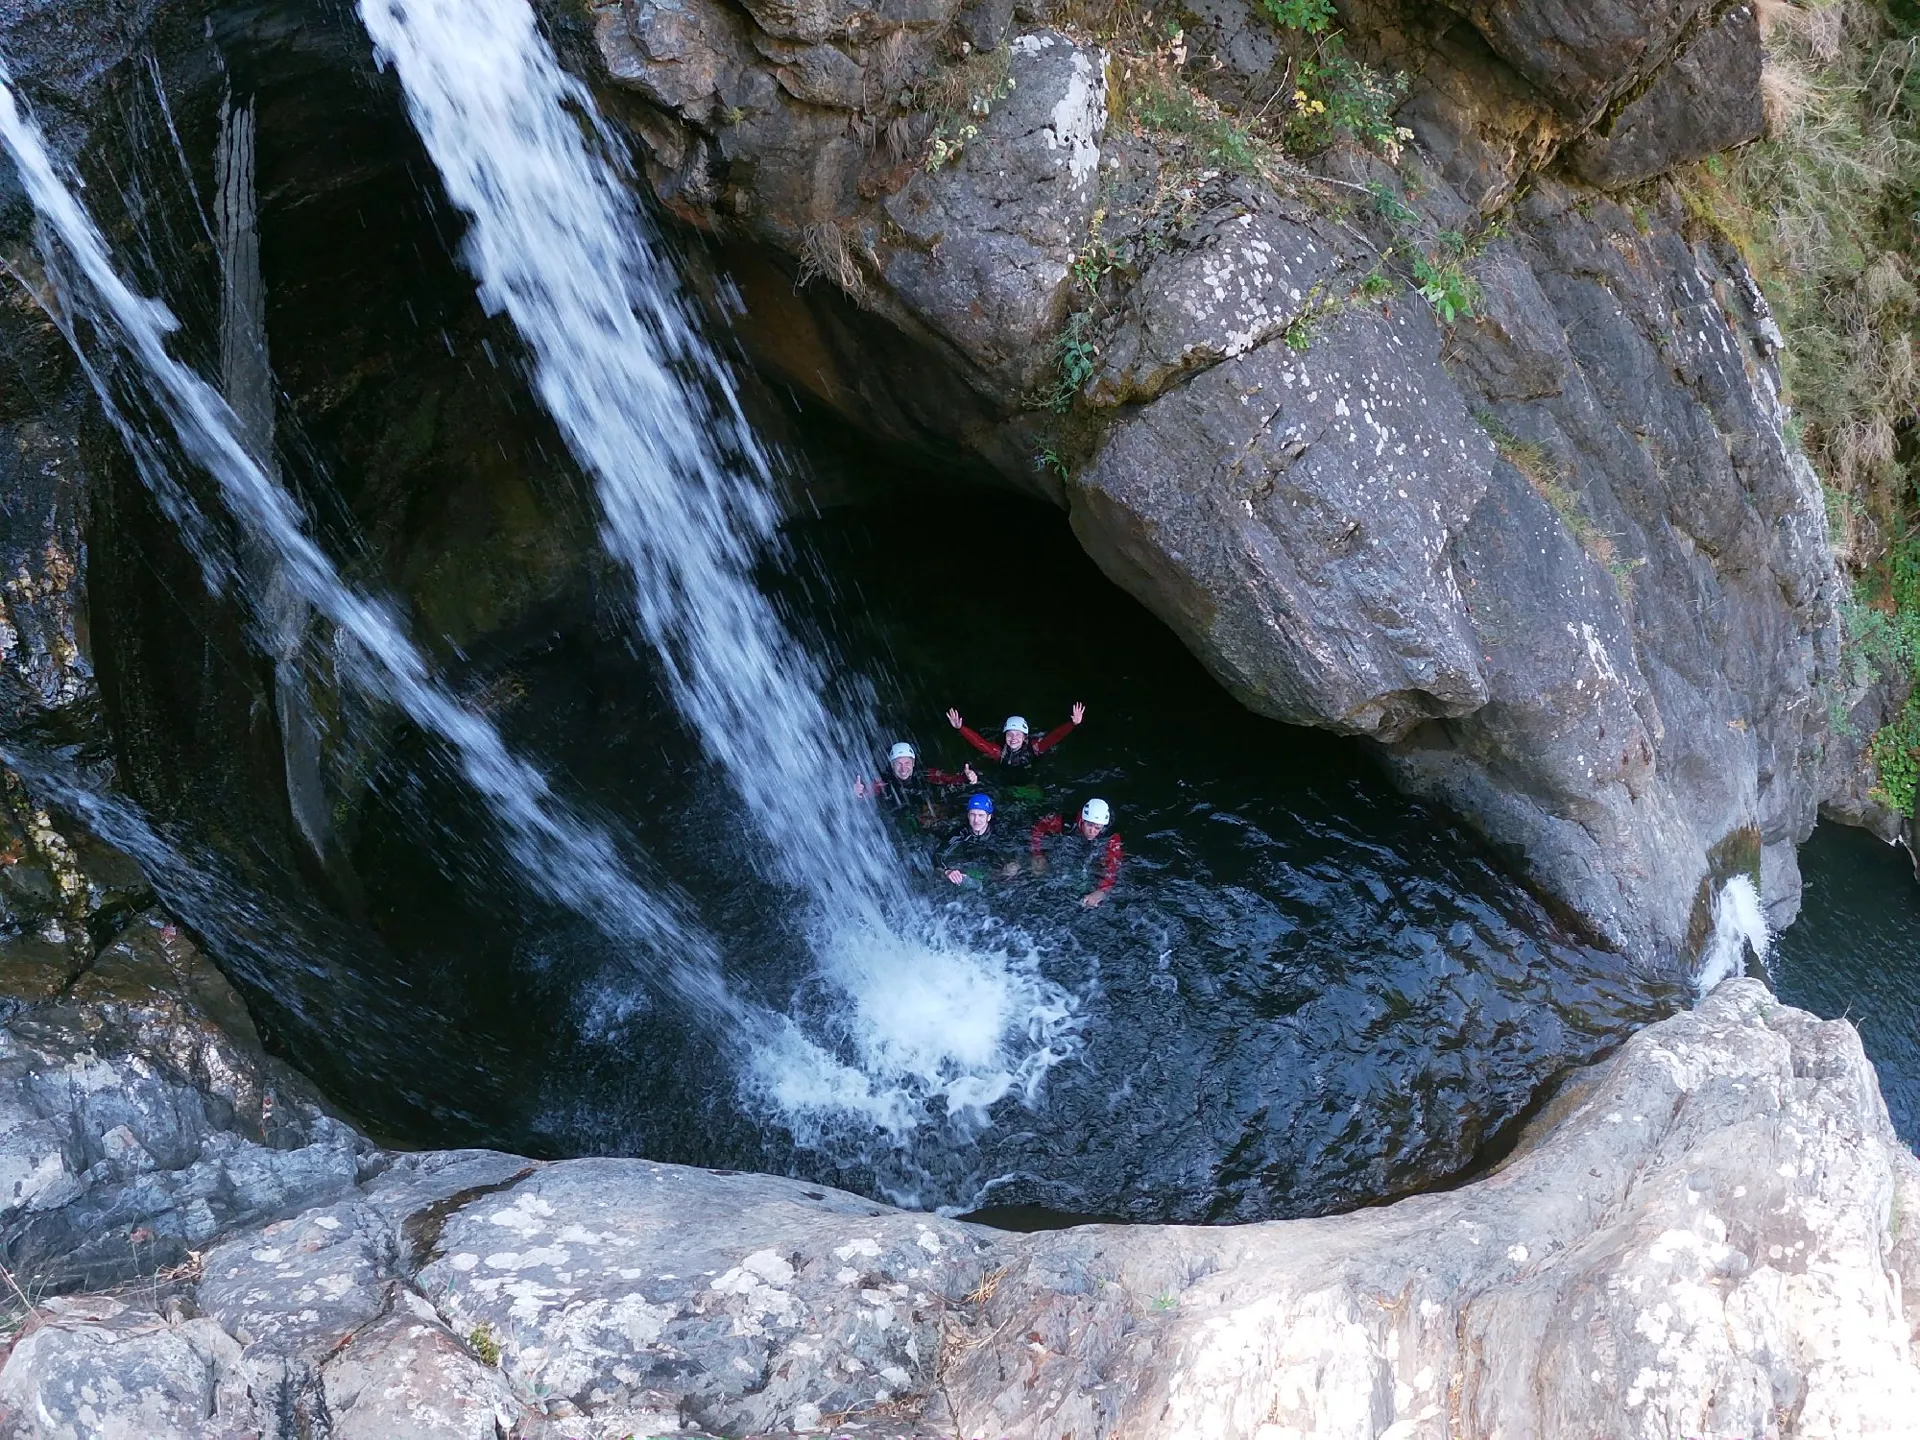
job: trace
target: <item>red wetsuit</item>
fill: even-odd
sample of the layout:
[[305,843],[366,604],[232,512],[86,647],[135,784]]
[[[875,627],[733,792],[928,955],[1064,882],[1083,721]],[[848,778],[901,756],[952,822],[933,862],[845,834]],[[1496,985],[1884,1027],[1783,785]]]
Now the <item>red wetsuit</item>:
[[[1094,888],[1104,892],[1112,889],[1117,880],[1123,857],[1123,851],[1119,834],[1110,830],[1105,835],[1089,842],[1080,837],[1076,827],[1071,833],[1088,864],[1098,866],[1099,878]],[[1043,817],[1031,829],[1030,850],[1036,856],[1043,853],[1043,841],[1050,836],[1066,836],[1070,828],[1060,814]]]
[[971,727],[961,726],[960,733],[963,739],[984,755],[997,761],[1016,767],[1028,764],[1032,758],[1045,754],[1068,736],[1075,727],[1075,722],[1069,720],[1037,740],[1031,740],[1018,751],[1009,752],[1003,744],[995,744],[974,731]]

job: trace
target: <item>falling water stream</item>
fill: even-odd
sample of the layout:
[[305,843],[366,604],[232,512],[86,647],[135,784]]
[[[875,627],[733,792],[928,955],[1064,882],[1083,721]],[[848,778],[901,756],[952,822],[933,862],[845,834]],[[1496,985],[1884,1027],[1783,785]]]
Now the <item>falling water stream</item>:
[[[649,982],[662,983],[695,1015],[732,1028],[749,1064],[741,1079],[758,1098],[824,1141],[844,1117],[859,1140],[876,1128],[903,1137],[924,1119],[930,1098],[976,1114],[1013,1088],[1027,1089],[1072,1045],[1073,1002],[1016,954],[985,953],[942,939],[903,886],[897,854],[872,812],[849,793],[866,727],[844,744],[817,666],[786,634],[751,573],[775,526],[764,460],[732,401],[727,375],[698,337],[617,170],[588,146],[578,123],[591,101],[559,68],[520,0],[366,7],[368,27],[405,82],[412,111],[457,200],[475,216],[467,248],[487,302],[508,309],[534,350],[538,390],[599,489],[606,542],[634,576],[635,612],[688,719],[744,799],[775,875],[801,892],[796,912],[831,991],[811,1015],[776,1015],[732,993],[712,944],[665,885],[643,885],[605,834],[574,815],[538,771],[510,753],[494,727],[441,686],[391,608],[350,588],[311,538],[295,502],[253,452],[227,400],[167,351],[173,316],[122,280],[98,228],[61,177],[10,88],[0,88],[0,132],[46,225],[61,242],[49,272],[80,278],[61,298],[130,361],[188,459],[211,475],[253,550],[271,557],[271,587],[294,592],[347,638],[348,677],[447,743],[495,816],[512,851],[551,895],[631,947]],[[144,477],[191,538],[206,529],[160,443],[123,413],[100,361],[88,357],[73,313],[57,313]],[[225,579],[211,543],[199,546],[210,580]]]
[[472,218],[464,249],[488,307],[507,312],[533,353],[535,388],[598,491],[605,544],[632,575],[635,616],[661,659],[680,710],[743,800],[758,839],[748,852],[798,890],[815,960],[851,1011],[821,1016],[879,1086],[869,1100],[838,1083],[820,1090],[821,1071],[808,1051],[756,1054],[756,1074],[783,1111],[854,1108],[894,1130],[912,1125],[916,1102],[930,1090],[975,1107],[1036,1078],[1068,1042],[1069,998],[1018,963],[936,935],[871,804],[856,801],[848,784],[874,746],[870,721],[834,715],[819,662],[791,638],[752,573],[774,539],[778,518],[765,456],[741,416],[729,374],[700,334],[650,220],[639,207],[589,93],[560,68],[525,0],[364,0],[359,9],[381,55],[399,74],[410,113],[454,203]]

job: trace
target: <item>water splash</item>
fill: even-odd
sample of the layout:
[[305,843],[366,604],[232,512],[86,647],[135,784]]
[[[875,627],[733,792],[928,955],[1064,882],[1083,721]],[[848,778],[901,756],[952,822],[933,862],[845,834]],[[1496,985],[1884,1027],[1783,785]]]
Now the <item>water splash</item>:
[[[180,460],[210,475],[250,557],[267,557],[273,585],[300,599],[338,632],[341,681],[394,706],[447,745],[527,875],[551,898],[589,919],[626,949],[643,987],[675,996],[691,1016],[725,1028],[749,1063],[746,1085],[809,1143],[902,1146],[926,1123],[930,1105],[975,1118],[1004,1094],[1032,1095],[1039,1076],[1074,1044],[1075,1002],[1027,961],[900,938],[915,909],[876,816],[847,793],[853,761],[824,702],[820,671],[790,640],[748,573],[775,525],[764,466],[725,380],[640,238],[639,219],[613,171],[588,153],[574,120],[586,99],[555,66],[523,5],[486,3],[419,10],[457,57],[454,114],[471,101],[474,143],[498,143],[507,171],[482,163],[459,194],[527,219],[524,189],[487,190],[543,176],[556,183],[533,196],[559,234],[511,230],[503,244],[522,259],[502,267],[470,248],[492,277],[482,292],[543,336],[541,387],[599,480],[608,542],[635,573],[637,610],[668,666],[678,698],[768,834],[776,871],[812,898],[811,938],[835,1000],[799,1021],[746,1002],[725,985],[716,950],[672,887],[638,881],[606,833],[576,817],[537,770],[509,752],[495,726],[451,697],[386,603],[352,589],[308,534],[301,509],[252,451],[229,402],[166,349],[178,324],[163,302],[136,293],[118,272],[101,231],[60,174],[0,63],[0,138],[39,214],[49,283],[36,292],[66,337],[141,476],[194,551],[210,589],[260,583],[256,563],[240,565],[183,483]],[[970,1024],[941,1028],[927,1017],[964,1002]],[[500,85],[536,86],[515,105],[497,104]],[[123,407],[115,385],[124,372],[143,399]],[[619,978],[606,998],[618,1009],[634,984]],[[463,133],[443,112],[428,131]],[[551,243],[534,264],[517,247]],[[544,147],[568,163],[548,175]],[[595,262],[614,268],[575,285]]]
[[1721,889],[1713,905],[1713,930],[1703,951],[1694,983],[1696,993],[1703,997],[1726,980],[1744,973],[1748,953],[1764,965],[1773,940],[1759,892],[1749,875],[1739,874],[1730,878]]

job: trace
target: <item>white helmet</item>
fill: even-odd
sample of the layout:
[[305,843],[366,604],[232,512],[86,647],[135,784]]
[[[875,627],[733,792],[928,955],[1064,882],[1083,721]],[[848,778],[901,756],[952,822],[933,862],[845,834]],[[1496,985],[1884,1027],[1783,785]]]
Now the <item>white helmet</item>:
[[892,761],[904,758],[917,760],[917,752],[914,746],[909,742],[901,741],[893,744],[888,753],[888,761]]
[[1013,715],[1008,717],[1003,727],[1003,732],[1015,732],[1025,735],[1030,735],[1029,725],[1024,716]]
[[1081,821],[1100,826],[1105,826],[1111,823],[1111,811],[1107,802],[1099,798],[1088,799],[1080,813]]

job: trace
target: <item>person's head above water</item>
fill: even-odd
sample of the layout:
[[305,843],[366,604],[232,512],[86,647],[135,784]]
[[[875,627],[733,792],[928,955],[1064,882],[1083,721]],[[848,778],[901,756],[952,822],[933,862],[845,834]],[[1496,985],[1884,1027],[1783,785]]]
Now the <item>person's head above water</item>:
[[1010,750],[1018,750],[1024,746],[1030,736],[1030,727],[1024,716],[1014,715],[1008,717],[1003,727],[1003,738],[1005,746]]
[[976,793],[969,798],[967,805],[967,817],[969,828],[976,835],[985,833],[992,819],[994,808],[990,797],[983,793]]
[[1082,834],[1088,840],[1095,839],[1111,822],[1111,811],[1107,802],[1098,798],[1088,800],[1082,808],[1079,818],[1079,827]]
[[910,742],[901,741],[896,743],[890,748],[888,757],[891,770],[898,779],[905,780],[911,778],[917,759],[917,751]]

